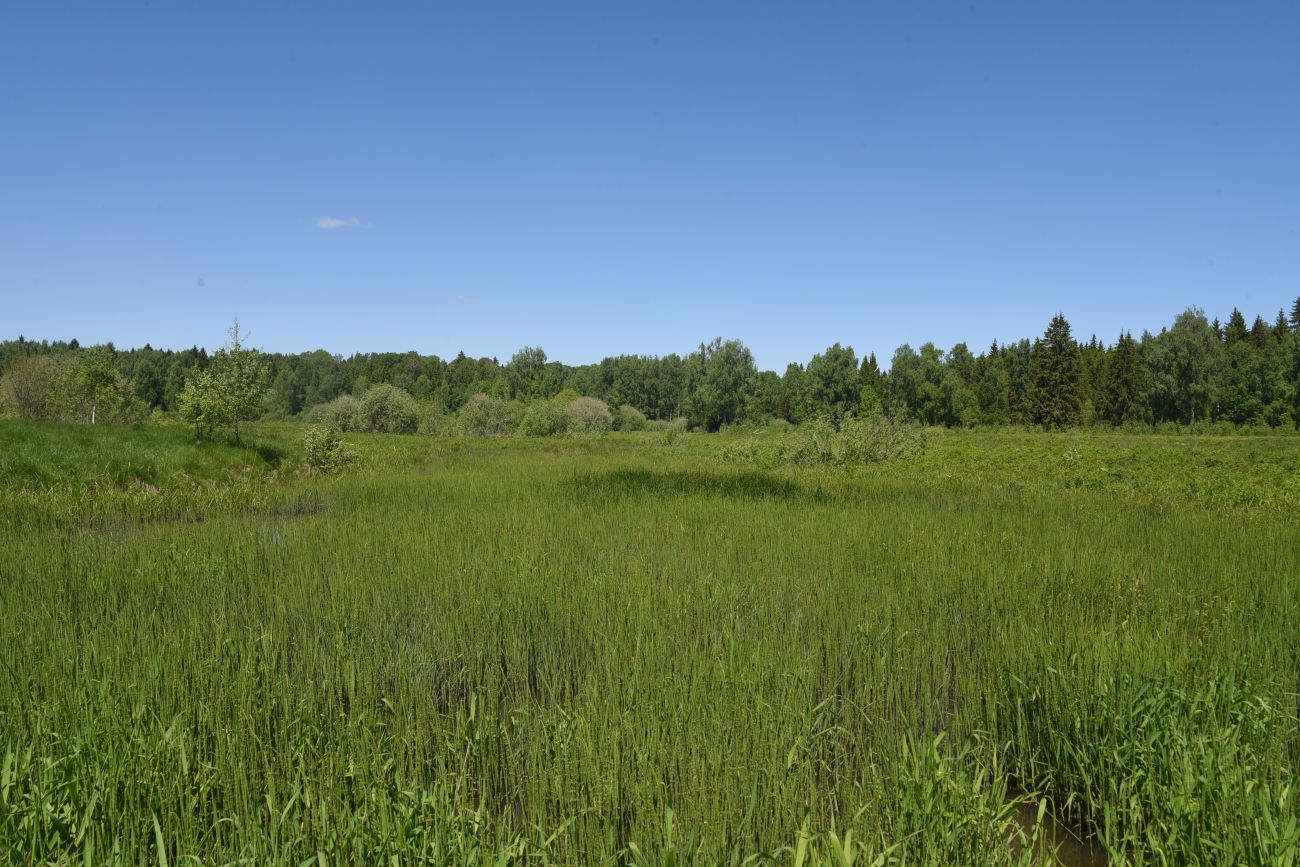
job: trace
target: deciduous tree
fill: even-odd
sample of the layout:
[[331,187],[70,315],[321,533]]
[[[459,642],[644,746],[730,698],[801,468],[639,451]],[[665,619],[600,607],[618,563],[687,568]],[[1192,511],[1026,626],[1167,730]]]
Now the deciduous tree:
[[239,423],[257,418],[261,411],[267,368],[259,352],[244,347],[245,335],[240,335],[239,324],[236,319],[229,331],[230,342],[215,354],[206,368],[197,370],[187,381],[179,400],[181,417],[194,424],[200,433],[210,433],[223,429],[230,429],[236,442],[240,441]]
[[122,385],[121,376],[116,367],[113,350],[109,347],[94,347],[81,353],[77,359],[76,378],[77,389],[91,404],[90,424],[95,425],[97,418],[100,400],[116,391],[120,391]]

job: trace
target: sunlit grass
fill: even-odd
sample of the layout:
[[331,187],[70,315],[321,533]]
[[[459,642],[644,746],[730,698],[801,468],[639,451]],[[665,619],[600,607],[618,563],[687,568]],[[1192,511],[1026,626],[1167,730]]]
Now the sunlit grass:
[[[922,457],[856,471],[759,471],[720,463],[716,436],[517,442],[350,436],[362,459],[341,479],[297,476],[294,426],[265,427],[252,440],[280,457],[260,462],[232,446],[197,445],[185,430],[115,431],[0,424],[0,440],[25,457],[6,458],[0,503],[0,849],[11,862],[178,863],[296,863],[484,863],[528,859],[558,863],[845,863],[1011,863],[1035,851],[1015,844],[1014,797],[1045,798],[1045,814],[1100,838],[1114,863],[1287,863],[1300,849],[1294,781],[1300,766],[1296,713],[1300,656],[1300,536],[1293,511],[1300,442],[1010,434],[937,435]],[[97,449],[155,467],[147,489],[98,469]],[[1246,478],[1252,496],[1223,496]]]

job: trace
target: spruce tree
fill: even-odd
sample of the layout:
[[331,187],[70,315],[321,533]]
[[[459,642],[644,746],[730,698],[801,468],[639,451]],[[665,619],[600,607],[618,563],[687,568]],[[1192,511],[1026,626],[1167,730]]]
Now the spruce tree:
[[1298,328],[1291,341],[1292,347],[1292,356],[1290,368],[1292,391],[1292,408],[1295,427],[1300,430],[1300,328]]
[[859,371],[860,386],[859,405],[859,415],[864,417],[878,412],[882,409],[882,399],[884,395],[884,377],[879,368],[875,353],[871,352],[862,362]]
[[1257,316],[1253,323],[1250,333],[1250,337],[1256,348],[1262,350],[1267,348],[1271,337],[1271,331],[1267,323],[1262,316]]
[[1141,385],[1142,368],[1139,348],[1129,332],[1123,332],[1116,344],[1107,355],[1105,377],[1102,399],[1102,410],[1104,418],[1115,427],[1136,420],[1140,417],[1142,392]]
[[1058,313],[1051,321],[1043,337],[1036,342],[1032,356],[1033,388],[1032,402],[1033,420],[1047,429],[1062,429],[1078,423],[1080,414],[1078,347],[1071,335],[1070,325],[1063,315]]
[[1300,331],[1300,296],[1295,299],[1290,317],[1290,325],[1293,330]]
[[1248,332],[1244,317],[1240,310],[1234,307],[1224,331],[1224,342],[1230,346],[1238,341],[1246,338]]

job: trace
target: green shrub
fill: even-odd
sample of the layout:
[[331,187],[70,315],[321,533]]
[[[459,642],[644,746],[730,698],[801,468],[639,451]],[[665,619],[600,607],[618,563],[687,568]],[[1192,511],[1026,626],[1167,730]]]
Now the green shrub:
[[727,459],[756,464],[763,467],[832,465],[837,466],[866,465],[905,457],[923,451],[926,444],[926,434],[923,428],[875,414],[864,418],[847,417],[838,428],[825,418],[809,421],[783,434],[760,433],[726,444],[721,455]]
[[352,431],[357,429],[359,402],[355,397],[349,394],[339,396],[328,402],[314,406],[308,411],[307,416],[310,421],[344,432]]
[[612,427],[613,417],[608,406],[605,402],[593,397],[583,397],[571,402],[564,408],[571,419],[575,430],[585,433],[597,434],[607,432]]
[[361,398],[356,412],[357,429],[373,433],[416,433],[419,421],[419,408],[414,398],[406,392],[390,384],[381,384],[370,387]]
[[325,474],[334,474],[342,471],[352,461],[354,457],[344,442],[338,430],[327,426],[315,425],[308,430],[303,439],[304,463],[310,471]]
[[450,420],[441,404],[429,402],[421,402],[418,407],[418,414],[417,433],[426,436],[442,436],[449,432]]
[[565,433],[569,428],[571,420],[563,405],[553,400],[538,400],[530,403],[523,417],[520,430],[524,435],[536,437],[555,436]]
[[638,409],[627,404],[622,404],[615,413],[613,421],[614,429],[621,431],[640,431],[645,429],[647,424],[646,416]]
[[20,356],[12,361],[0,379],[0,403],[5,407],[6,413],[18,418],[29,420],[43,420],[51,417],[52,397],[58,383],[63,377],[63,363],[61,359],[39,356]]
[[646,423],[646,429],[660,433],[659,441],[665,445],[671,445],[677,440],[678,436],[687,431],[687,420],[683,417],[677,417],[670,420],[651,420]]
[[460,410],[457,416],[457,429],[463,435],[480,437],[505,436],[512,434],[519,428],[523,415],[522,405],[514,401],[510,401],[480,393],[472,396]]
[[553,396],[552,400],[562,404],[567,404],[577,400],[582,396],[577,391],[571,388],[565,388]]

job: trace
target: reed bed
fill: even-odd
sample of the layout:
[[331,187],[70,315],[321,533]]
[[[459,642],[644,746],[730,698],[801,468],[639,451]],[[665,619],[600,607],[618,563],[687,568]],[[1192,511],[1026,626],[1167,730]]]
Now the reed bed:
[[[1171,438],[1004,434],[940,437],[923,456],[857,470],[752,470],[720,462],[718,437],[632,437],[541,444],[353,436],[360,466],[338,479],[294,474],[289,435],[272,427],[261,438],[278,445],[247,473],[227,472],[246,457],[218,456],[143,493],[134,481],[41,468],[38,448],[0,492],[0,854],[6,863],[171,864],[1029,864],[1054,860],[1036,838],[1051,822],[1089,840],[1097,864],[1294,864],[1299,857],[1300,527],[1285,505],[1300,474],[1300,440],[1201,440],[1188,451]],[[1266,464],[1258,496],[1219,502],[1186,479]],[[153,442],[153,466],[177,465],[196,445],[182,433]],[[1120,481],[1074,484],[1095,465],[1121,467]],[[6,432],[10,443],[57,434],[31,426]]]

